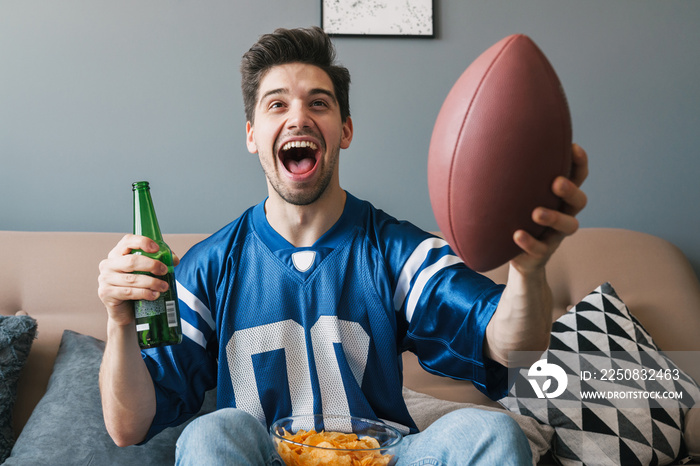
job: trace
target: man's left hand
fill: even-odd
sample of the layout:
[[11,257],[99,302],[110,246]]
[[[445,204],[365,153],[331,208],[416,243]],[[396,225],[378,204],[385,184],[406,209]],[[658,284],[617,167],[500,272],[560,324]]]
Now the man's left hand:
[[576,144],[572,145],[572,169],[570,179],[560,175],[553,181],[552,188],[553,193],[562,199],[564,204],[560,211],[541,207],[533,209],[532,218],[535,223],[549,228],[545,232],[538,240],[524,230],[515,231],[513,238],[515,243],[524,251],[511,261],[511,265],[523,273],[531,272],[544,266],[565,237],[573,234],[579,229],[579,223],[575,216],[587,205],[587,196],[580,188],[588,174],[588,160],[586,152]]

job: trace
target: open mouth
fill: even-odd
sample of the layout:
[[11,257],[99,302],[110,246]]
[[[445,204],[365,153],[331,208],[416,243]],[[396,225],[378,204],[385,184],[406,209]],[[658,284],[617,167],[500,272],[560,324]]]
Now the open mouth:
[[311,172],[315,167],[319,153],[318,146],[314,142],[308,141],[291,141],[284,144],[279,151],[279,157],[287,171],[295,175],[302,175]]

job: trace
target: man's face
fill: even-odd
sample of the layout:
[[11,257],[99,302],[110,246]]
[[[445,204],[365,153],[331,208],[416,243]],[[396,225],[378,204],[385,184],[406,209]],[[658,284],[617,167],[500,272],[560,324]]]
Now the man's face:
[[299,63],[292,63],[273,67],[264,76],[260,83],[255,111],[255,121],[246,125],[248,150],[259,155],[260,161],[268,182],[271,197],[275,193],[287,202],[296,205],[308,205],[317,200],[332,183],[339,186],[338,167],[339,150],[349,147],[352,137],[352,122],[349,117],[343,124],[331,80],[325,72],[316,66]]

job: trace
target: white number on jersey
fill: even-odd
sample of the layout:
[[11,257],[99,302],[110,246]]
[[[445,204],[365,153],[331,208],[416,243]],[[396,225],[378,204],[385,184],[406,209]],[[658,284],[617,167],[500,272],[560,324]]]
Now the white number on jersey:
[[293,415],[314,413],[314,406],[312,384],[307,345],[311,345],[314,357],[323,411],[338,414],[350,414],[346,393],[334,344],[341,344],[345,358],[358,385],[362,384],[368,356],[370,338],[358,322],[340,320],[335,316],[321,316],[310,330],[310,342],[306,341],[304,328],[292,319],[235,331],[226,347],[228,363],[237,407],[246,411],[261,420],[266,419],[258,393],[252,356],[273,351],[284,350]]

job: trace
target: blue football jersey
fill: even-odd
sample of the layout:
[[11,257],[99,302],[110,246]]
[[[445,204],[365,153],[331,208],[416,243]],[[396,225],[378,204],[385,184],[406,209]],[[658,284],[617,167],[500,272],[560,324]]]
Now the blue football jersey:
[[217,386],[217,406],[242,408],[267,425],[282,417],[299,414],[343,414],[386,421],[406,433],[417,431],[402,397],[402,351],[414,351],[426,371],[472,382],[491,398],[505,397],[508,380],[506,368],[482,357],[485,330],[504,288],[467,268],[443,240],[394,218],[349,194],[340,220],[311,247],[295,248],[268,224],[262,203],[247,210],[241,217],[189,250],[175,270],[184,337],[180,345],[144,350],[142,354],[154,380],[158,408],[148,437],[167,427],[185,421],[200,409],[205,391]]

